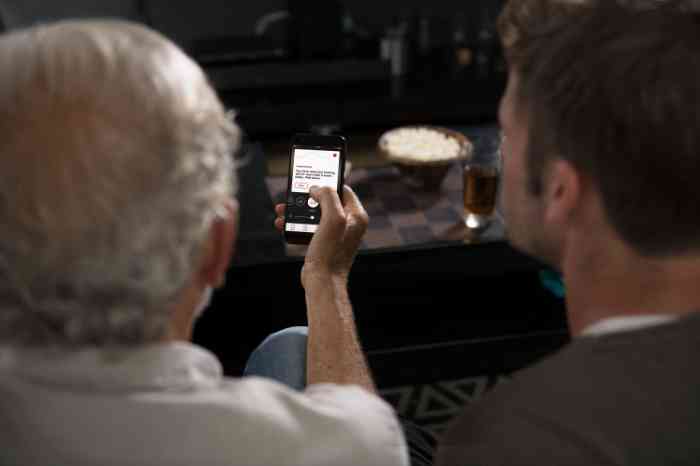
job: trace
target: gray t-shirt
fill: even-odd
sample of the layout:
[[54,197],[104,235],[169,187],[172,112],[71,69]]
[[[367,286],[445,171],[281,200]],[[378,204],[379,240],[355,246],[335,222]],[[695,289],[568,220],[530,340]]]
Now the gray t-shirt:
[[467,408],[448,428],[438,448],[437,464],[490,466],[503,465],[700,465],[700,369],[700,312],[674,322],[638,330],[578,339],[556,354],[517,374],[513,380],[496,388],[480,402]]
[[236,379],[223,377],[221,365],[214,355],[203,349],[187,343],[166,343],[133,349],[63,352],[0,350],[0,464],[28,466],[125,466],[197,466],[344,465],[407,466],[408,458],[404,437],[393,410],[381,399],[356,386],[312,385],[303,392],[297,392],[270,380],[254,377]]

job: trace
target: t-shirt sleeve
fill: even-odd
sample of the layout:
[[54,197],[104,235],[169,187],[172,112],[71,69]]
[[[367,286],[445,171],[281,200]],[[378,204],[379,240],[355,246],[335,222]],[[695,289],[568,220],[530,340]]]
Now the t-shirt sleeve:
[[309,419],[309,428],[316,430],[315,435],[323,441],[317,442],[310,451],[307,464],[329,464],[329,458],[333,458],[333,464],[390,466],[394,465],[409,466],[409,459],[407,447],[403,431],[393,408],[380,398],[357,386],[341,386],[330,384],[321,384],[308,387],[303,393],[314,406],[314,416]]

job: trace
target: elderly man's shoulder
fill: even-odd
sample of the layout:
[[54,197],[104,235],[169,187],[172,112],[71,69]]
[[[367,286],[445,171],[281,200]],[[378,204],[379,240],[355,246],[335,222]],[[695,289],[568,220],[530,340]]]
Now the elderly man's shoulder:
[[[271,380],[257,377],[230,378],[221,376],[220,366],[208,352],[186,344],[160,346],[116,355],[87,352],[68,357],[35,358],[30,354],[4,355],[0,375],[0,410],[12,429],[0,439],[0,463],[28,464],[39,456],[38,464],[74,464],[87,457],[100,459],[93,464],[110,464],[109,459],[120,458],[131,464],[181,464],[184,458],[191,464],[261,464],[348,465],[352,464],[401,465],[407,463],[407,453],[401,428],[390,407],[378,397],[358,387],[330,385],[311,386],[301,393]],[[47,437],[40,452],[30,447],[36,439]],[[107,357],[114,363],[106,370],[104,362]]]
[[331,464],[337,460],[341,465],[347,460],[351,464],[358,459],[364,464],[405,464],[407,460],[403,432],[392,408],[379,397],[357,386],[344,386],[328,384],[310,386],[301,393],[274,381],[259,377],[225,378],[218,389],[198,394],[196,404],[204,402],[205,407],[197,414],[210,427],[213,420],[208,411],[215,412],[214,418],[222,422],[223,432],[232,428],[237,429],[238,445],[257,444],[262,437],[274,452],[286,452],[276,460],[278,465],[281,459],[304,458],[299,464]]
[[244,414],[249,411],[252,415],[259,416],[266,413],[272,415],[293,409],[296,416],[302,415],[321,416],[332,418],[339,416],[347,418],[352,416],[346,411],[350,410],[354,413],[364,413],[368,416],[393,416],[393,410],[384,400],[360,387],[351,385],[322,384],[309,386],[303,391],[293,390],[275,380],[254,376],[238,378],[224,378],[221,384],[216,390],[202,392],[200,396],[218,401],[222,406],[227,405]]

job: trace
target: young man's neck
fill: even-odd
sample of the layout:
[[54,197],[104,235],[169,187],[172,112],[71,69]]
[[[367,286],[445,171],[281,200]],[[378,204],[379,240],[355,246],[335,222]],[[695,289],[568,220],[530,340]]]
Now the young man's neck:
[[665,259],[652,259],[641,257],[622,242],[614,241],[605,243],[601,241],[567,255],[563,258],[562,269],[567,287],[567,307],[570,329],[573,336],[578,336],[588,327],[606,318],[657,315],[669,315],[680,316],[700,310],[700,256],[682,256]]

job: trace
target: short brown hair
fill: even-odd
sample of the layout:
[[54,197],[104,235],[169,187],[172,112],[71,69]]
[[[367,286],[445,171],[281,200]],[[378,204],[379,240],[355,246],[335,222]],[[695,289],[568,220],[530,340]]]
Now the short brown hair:
[[640,253],[647,256],[663,256],[700,251],[700,20],[687,1],[595,0],[509,0],[499,20],[499,29],[511,70],[517,71],[520,81],[518,103],[529,123],[528,165],[531,190],[538,195],[543,167],[553,157],[565,158],[596,184],[602,196],[608,218],[621,237]]

